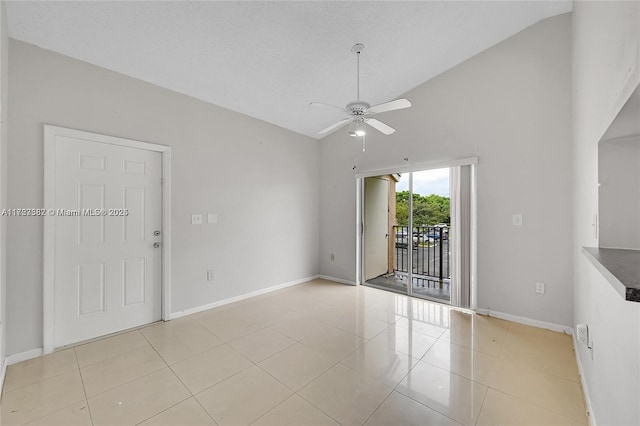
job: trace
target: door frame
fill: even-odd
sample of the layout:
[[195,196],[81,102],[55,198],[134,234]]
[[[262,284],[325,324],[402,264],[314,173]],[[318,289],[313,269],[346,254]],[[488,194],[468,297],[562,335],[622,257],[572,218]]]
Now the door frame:
[[[356,183],[356,227],[357,231],[356,242],[356,285],[364,285],[364,231],[364,178],[397,173],[405,173],[460,166],[471,166],[470,199],[470,269],[470,309],[475,311],[477,304],[477,189],[477,157],[467,157],[469,158],[454,159],[447,161],[407,164],[391,168],[365,170],[354,175]],[[413,295],[407,292],[408,297]],[[410,187],[412,192],[412,181]],[[409,198],[410,204],[413,200]],[[408,224],[412,227],[412,223]]]
[[[162,242],[161,291],[161,318],[165,321],[170,320],[171,310],[171,147],[162,145],[100,134],[45,124],[44,129],[44,209],[48,210],[54,208],[55,184],[56,137],[61,136],[89,140],[94,142],[158,152],[162,155],[162,189],[162,228],[163,238]],[[55,245],[55,225],[54,216],[44,215],[43,242],[43,353],[48,354],[54,351],[54,331],[55,305],[54,301]]]

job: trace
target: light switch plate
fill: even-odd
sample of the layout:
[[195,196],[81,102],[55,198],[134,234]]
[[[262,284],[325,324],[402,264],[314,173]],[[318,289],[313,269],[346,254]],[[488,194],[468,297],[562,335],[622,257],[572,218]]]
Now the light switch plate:
[[512,222],[513,226],[522,226],[523,224],[523,218],[522,214],[513,214],[512,217]]
[[202,215],[200,214],[195,214],[191,216],[191,223],[195,225],[195,224],[200,225],[198,224],[202,224]]
[[215,213],[208,213],[207,216],[207,223],[211,224],[212,223],[217,223],[218,219],[218,215]]

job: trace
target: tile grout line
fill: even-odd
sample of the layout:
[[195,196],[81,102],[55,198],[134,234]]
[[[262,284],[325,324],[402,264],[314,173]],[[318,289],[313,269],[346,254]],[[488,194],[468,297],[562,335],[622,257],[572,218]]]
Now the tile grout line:
[[135,423],[135,425],[138,425],[147,421],[158,415],[162,414],[163,413],[192,398],[197,401],[193,395],[179,401],[172,405],[156,413],[155,413],[149,417],[144,419],[139,422]]
[[[105,341],[109,339],[122,336],[129,333],[138,332],[148,345],[149,344],[139,330],[135,329],[136,330],[131,330],[124,333],[118,334],[114,336],[105,336],[102,338],[98,338],[94,340],[89,343],[85,343],[80,345],[68,347],[68,349],[73,349],[76,354],[77,359],[77,348],[91,344]],[[134,351],[143,348],[141,347],[135,347],[137,348],[130,349],[116,355],[108,357],[92,363],[82,366],[80,366],[80,362],[78,359],[78,365],[79,369],[90,367],[102,362],[110,360],[122,355],[128,354]]]
[[[577,380],[571,379],[553,372],[548,371],[543,369],[531,366],[522,362],[517,359],[507,358],[509,357],[503,357],[501,353],[497,358],[501,360],[521,365],[523,367],[541,374],[547,375],[573,383],[578,384],[582,388],[580,380],[579,373],[577,376]],[[574,352],[572,360],[575,360],[575,354]]]
[[[572,420],[577,420],[577,417],[556,413],[558,412],[553,411],[548,408],[536,403],[518,396],[514,395],[498,389],[488,386],[487,394],[489,389],[504,395],[508,396],[524,403],[535,407],[553,415],[567,419]],[[585,413],[581,413],[585,417],[584,420],[586,420],[588,425],[588,418]]]
[[[276,378],[264,370],[258,365],[231,346],[229,343],[225,343],[232,350],[236,352],[241,356],[247,359],[252,365],[242,369],[231,375],[203,389],[196,394],[193,394],[192,392],[170,366],[169,367],[173,373],[183,385],[188,390],[191,395],[197,402],[205,411],[214,422],[214,423],[218,424],[213,417],[213,415],[205,408],[197,397],[200,394],[246,371],[254,366],[267,374],[272,377],[288,389],[291,389],[285,385]],[[291,395],[280,403],[279,405],[291,396]],[[292,395],[296,393],[294,392]],[[257,421],[258,419],[254,420]]]
[[[2,396],[13,392],[36,384],[44,381],[52,379],[71,372],[80,369],[77,365],[77,359],[76,364],[77,368],[65,371],[64,370],[59,373],[53,375],[49,377],[43,378],[32,383],[25,384],[10,390],[3,389],[6,387],[6,379],[4,386],[2,390]],[[45,357],[51,354],[49,354],[42,357]],[[18,365],[22,363],[20,363],[14,365]],[[74,348],[69,348],[70,350]],[[35,358],[36,360],[40,358]],[[32,360],[27,360],[28,362]],[[11,365],[9,368],[13,366]]]
[[91,411],[90,404],[89,404],[83,377],[82,373],[82,369],[80,368],[78,359],[77,354],[75,350],[75,348],[73,348],[75,359],[76,357],[76,362],[78,366],[78,372],[80,377],[86,404],[92,426],[94,424],[93,417]]
[[[92,425],[93,425],[93,422],[84,386],[80,369],[78,365],[77,357],[74,350],[74,357],[76,360],[77,370],[76,369],[68,371],[62,373],[39,381],[32,384],[20,387],[8,392],[9,393],[21,389],[25,387],[58,377],[62,375],[78,371],[83,389],[83,393],[85,396],[84,401],[87,407]],[[28,424],[59,412],[76,404],[83,401],[77,401],[70,404],[60,407],[49,413],[43,415],[34,419],[29,420]],[[4,391],[2,396],[4,397]],[[73,349],[72,347],[68,349]]]
[[362,424],[363,425],[365,425],[369,420],[378,410],[389,398],[395,391],[396,390],[392,389],[383,400],[378,405],[365,420]]
[[151,348],[157,353],[165,364],[169,367],[176,364],[184,362],[201,355],[205,353],[206,352],[214,350],[226,345],[231,346],[227,343],[223,342],[220,344],[212,347],[199,352],[194,353],[193,355],[183,359],[181,359],[170,364],[157,350],[152,344],[150,344]]
[[[290,396],[254,421],[252,424],[256,422],[267,414],[290,398],[294,395],[299,397],[321,412],[334,421],[340,425],[342,425],[339,421],[308,400],[298,393],[298,392],[306,387],[328,371],[335,366],[341,362],[336,360],[336,362],[323,371],[317,376],[297,390],[292,389],[270,373],[264,369],[260,365],[254,364],[259,368],[284,386],[293,392]],[[307,345],[302,345],[313,351],[318,352],[306,346]],[[327,358],[329,358],[321,354],[319,354]],[[301,344],[301,342],[297,342]]]
[[[242,356],[248,360],[252,364],[247,367],[242,369],[223,379],[215,383],[210,385],[199,391],[194,395],[189,388],[185,385],[172,368],[173,367],[169,366],[172,372],[183,384],[187,390],[191,393],[193,397],[197,399],[197,395],[201,394],[206,391],[232,378],[254,366],[259,367],[255,363],[246,357],[242,354],[237,352]],[[231,346],[230,348],[235,351]]]
[[[92,399],[112,390],[117,389],[117,388],[131,383],[160,371],[168,366],[162,357],[159,358],[165,363],[165,367],[162,367],[152,371],[146,373],[130,380],[128,380],[116,386],[102,391],[98,393],[87,399]],[[118,356],[129,354],[134,351],[130,351],[119,355]],[[87,368],[95,365],[99,363],[98,362],[83,368]],[[104,361],[111,360],[117,357],[113,357],[104,360]],[[137,349],[135,350],[147,348],[146,347]],[[156,350],[152,346],[151,349]],[[82,368],[81,369],[78,370],[81,372]]]
[[[442,412],[437,409],[417,400],[409,395],[408,395],[396,389],[399,387],[402,381],[392,389],[393,391],[398,393],[410,399],[415,402],[424,406],[438,413],[443,416],[448,418],[457,423],[461,424],[462,423],[452,418],[448,415]],[[483,385],[465,377],[447,370],[434,365],[432,366],[434,367],[447,372],[448,373],[470,381],[474,383],[478,384],[486,388],[485,391],[485,397],[488,390],[488,386]],[[415,364],[407,374],[403,379],[404,380],[408,376],[418,363]],[[484,403],[484,397],[483,400]]]
[[[44,418],[62,411],[76,404],[78,404],[82,402],[87,402],[86,398],[84,401],[77,401],[59,408],[55,409],[54,411],[44,415],[28,421],[28,423],[23,423],[20,425],[27,426],[31,424],[36,421],[40,420]],[[87,404],[86,403],[88,409],[88,402]],[[93,422],[92,420],[92,424],[93,426]]]
[[198,398],[194,395],[192,397],[197,404],[198,404],[214,423],[216,425],[218,425],[218,422],[216,422],[212,415],[202,404]]
[[[208,412],[200,403],[200,402],[182,380],[175,372],[171,366],[161,355],[157,350],[146,337],[147,336],[142,335],[145,340],[165,364],[166,368],[168,368],[188,392],[190,396],[168,407],[137,423],[138,424],[142,423],[182,403],[192,398],[204,409],[207,414],[214,422],[217,425],[215,421]],[[155,372],[161,371],[161,369],[153,371]],[[145,377],[148,375],[153,373],[150,373],[141,377]]]
[[572,384],[578,385],[582,390],[582,386],[579,377],[577,381],[551,372],[529,366],[524,363],[517,360],[510,359],[506,358],[498,358],[498,359],[519,365],[521,368],[525,368],[529,370],[539,374],[553,377],[560,380],[568,382]]
[[483,398],[482,403],[478,412],[477,418],[476,419],[474,423],[474,425],[477,425],[478,422],[482,413],[483,408],[486,401],[487,395],[489,391],[489,387],[487,386],[485,390]]
[[[450,419],[455,422],[460,423],[458,421],[428,405],[416,400],[405,394],[397,390],[400,385],[409,375],[418,364],[418,363],[423,361],[421,357],[414,366],[410,368],[408,372],[398,384],[393,388],[392,393],[395,392],[406,397],[415,402],[435,412],[440,414],[445,417]],[[439,338],[429,347],[429,349],[424,353],[423,358],[428,353],[435,344]],[[378,406],[374,412],[378,410],[380,406]],[[452,375],[454,373],[448,372]],[[485,394],[486,396],[486,391]]]
[[[337,423],[337,424],[342,425],[342,423],[321,408],[317,406],[311,401],[310,401],[296,391],[295,394],[296,395],[301,398],[310,405],[318,410]],[[326,371],[319,376],[315,378],[310,382],[301,388],[299,391],[305,388],[319,378],[322,374],[326,373]]]
[[[562,414],[538,403],[513,394],[507,392],[489,385],[487,390],[487,394],[489,389],[516,399],[530,405],[534,406],[554,415],[565,418],[571,419],[573,416]],[[584,412],[581,412],[582,415],[584,415],[586,420],[588,420],[585,413],[586,411],[586,406]]]
[[337,361],[326,369],[321,372],[320,374],[315,377],[309,382],[302,386],[300,389],[296,390],[292,389],[279,379],[263,368],[260,365],[256,364],[255,365],[267,374],[273,378],[295,394],[297,394],[297,392],[311,383],[335,366],[341,362]]
[[193,398],[197,403],[204,411],[207,415],[213,421],[214,425],[220,425],[216,421],[211,413],[205,408],[194,394]]
[[[303,386],[300,390],[308,386],[328,371],[333,368],[339,364],[352,371],[356,374],[363,376],[361,373],[350,367],[341,362],[359,349],[357,347],[356,349],[324,371],[319,375]],[[313,406],[319,410],[324,413],[338,423],[341,424],[341,423],[328,414],[324,412],[321,408],[316,406],[313,402],[309,401],[302,395],[298,394],[298,391],[295,391],[295,394],[302,398]],[[380,406],[389,396],[394,390],[394,389],[388,386],[392,390],[379,405],[373,411],[362,424],[364,425],[369,418]]]

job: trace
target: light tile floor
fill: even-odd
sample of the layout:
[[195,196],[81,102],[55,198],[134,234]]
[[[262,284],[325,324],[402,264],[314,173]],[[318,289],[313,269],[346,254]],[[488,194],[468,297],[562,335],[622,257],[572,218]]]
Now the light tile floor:
[[452,309],[442,305],[362,286],[354,287],[319,280],[164,323],[155,324],[8,367],[1,403],[1,425],[220,425],[450,425],[586,425],[585,408],[570,336]]

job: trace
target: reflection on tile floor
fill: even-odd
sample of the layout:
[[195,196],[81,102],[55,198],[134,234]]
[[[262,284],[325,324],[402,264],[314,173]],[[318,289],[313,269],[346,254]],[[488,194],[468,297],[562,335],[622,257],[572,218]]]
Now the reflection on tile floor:
[[451,309],[447,306],[363,286],[355,287],[318,280],[164,323],[152,325],[13,365],[8,368],[1,403],[0,422],[3,426],[27,424],[48,425],[300,425],[424,425],[428,424],[501,425],[588,424],[571,338],[563,334]]
[[[414,295],[418,297],[439,300],[449,303],[450,298],[449,280],[444,281],[442,285],[437,281],[421,278],[414,277],[412,291]],[[382,275],[368,280],[366,284],[404,294],[407,293],[407,275],[393,275]]]

